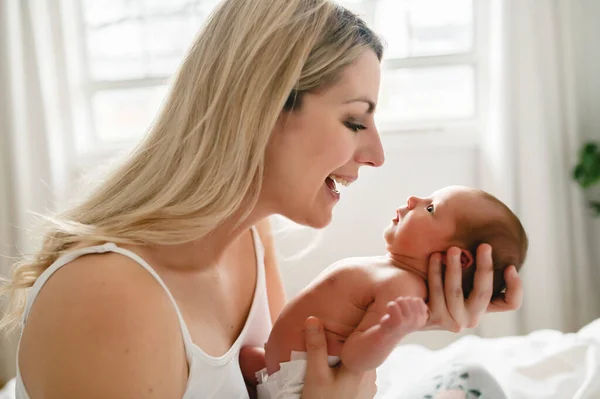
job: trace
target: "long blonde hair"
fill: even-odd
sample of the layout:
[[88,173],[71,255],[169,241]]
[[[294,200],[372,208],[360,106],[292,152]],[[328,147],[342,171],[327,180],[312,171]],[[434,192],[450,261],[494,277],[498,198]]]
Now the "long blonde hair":
[[277,119],[282,111],[292,111],[302,105],[302,94],[333,83],[343,68],[355,60],[364,51],[370,49],[382,58],[382,43],[357,16],[340,6],[325,0],[225,0],[217,7],[195,40],[180,66],[163,107],[147,136],[130,158],[114,171],[85,202],[62,214],[53,217],[40,251],[15,265],[10,280],[5,281],[0,293],[10,295],[9,309],[0,321],[0,328],[16,326],[23,313],[26,288],[32,286],[40,274],[62,255],[76,246],[88,246],[110,241],[122,244],[175,244],[189,242],[205,235],[235,212],[247,216],[256,203],[261,186],[265,148]]

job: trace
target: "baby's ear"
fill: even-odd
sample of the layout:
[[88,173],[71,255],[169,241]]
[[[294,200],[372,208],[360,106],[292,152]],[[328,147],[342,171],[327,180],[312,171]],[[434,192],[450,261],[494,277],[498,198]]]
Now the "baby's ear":
[[474,264],[474,260],[473,256],[470,251],[467,250],[463,248],[460,248],[461,252],[460,258],[462,269],[465,269],[470,267]]
[[[468,268],[474,264],[474,260],[473,256],[470,251],[467,250],[463,248],[459,248],[461,251],[460,260],[462,269],[464,269]],[[447,258],[446,260],[447,253],[443,251],[442,256],[442,264],[445,266],[447,263]]]

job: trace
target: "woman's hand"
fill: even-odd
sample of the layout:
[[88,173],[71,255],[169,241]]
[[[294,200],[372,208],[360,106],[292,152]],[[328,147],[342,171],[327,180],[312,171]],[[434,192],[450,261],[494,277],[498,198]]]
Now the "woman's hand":
[[455,247],[449,249],[447,253],[447,262],[444,283],[442,273],[442,255],[438,253],[431,255],[428,275],[429,295],[428,303],[430,314],[426,329],[441,329],[455,332],[459,332],[466,328],[473,328],[477,326],[482,315],[487,312],[498,312],[518,309],[521,305],[523,294],[522,282],[514,266],[510,266],[505,269],[504,274],[507,288],[502,297],[490,302],[493,289],[493,276],[492,247],[487,244],[481,244],[477,250],[477,261],[474,282],[474,287],[467,300],[464,300],[462,285],[462,272],[460,258],[460,250]]
[[311,317],[305,322],[305,335],[307,354],[307,367],[303,390],[302,399],[321,399],[338,398],[371,399],[375,396],[377,389],[375,384],[376,376],[375,370],[363,373],[351,372],[342,365],[336,368],[329,367],[327,360],[327,346],[325,332],[318,319]]

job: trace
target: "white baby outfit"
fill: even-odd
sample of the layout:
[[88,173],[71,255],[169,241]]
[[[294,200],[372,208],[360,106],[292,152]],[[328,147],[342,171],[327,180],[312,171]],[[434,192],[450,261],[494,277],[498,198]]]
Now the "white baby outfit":
[[[264,368],[255,374],[259,383],[257,388],[258,394],[258,399],[300,399],[302,393],[307,364],[306,357],[306,352],[302,352],[292,351],[290,361],[280,364],[280,370],[269,376]],[[331,367],[339,364],[340,358],[336,356],[328,356],[328,362]]]

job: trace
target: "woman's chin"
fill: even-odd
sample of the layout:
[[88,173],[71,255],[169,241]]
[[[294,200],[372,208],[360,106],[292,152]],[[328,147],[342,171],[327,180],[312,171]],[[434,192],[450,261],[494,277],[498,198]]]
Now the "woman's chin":
[[283,216],[300,225],[316,229],[321,229],[327,227],[331,222],[333,218],[333,210],[338,201],[332,200],[330,193],[319,192],[316,197],[312,198],[300,199],[300,197],[288,197],[287,200],[281,200],[280,203],[285,205],[281,208],[279,213]]
[[311,228],[318,229],[322,229],[328,226],[332,220],[332,216],[330,212],[329,214],[317,215],[312,214],[298,220],[293,220],[297,223]]
[[331,222],[333,217],[332,213],[332,209],[319,209],[318,211],[313,209],[307,209],[303,212],[295,212],[288,215],[283,215],[289,219],[298,224],[308,227],[316,229],[322,229],[328,226]]
[[332,219],[331,215],[327,218],[322,218],[318,220],[311,221],[311,222],[308,226],[315,229],[322,229],[326,227],[330,224]]

